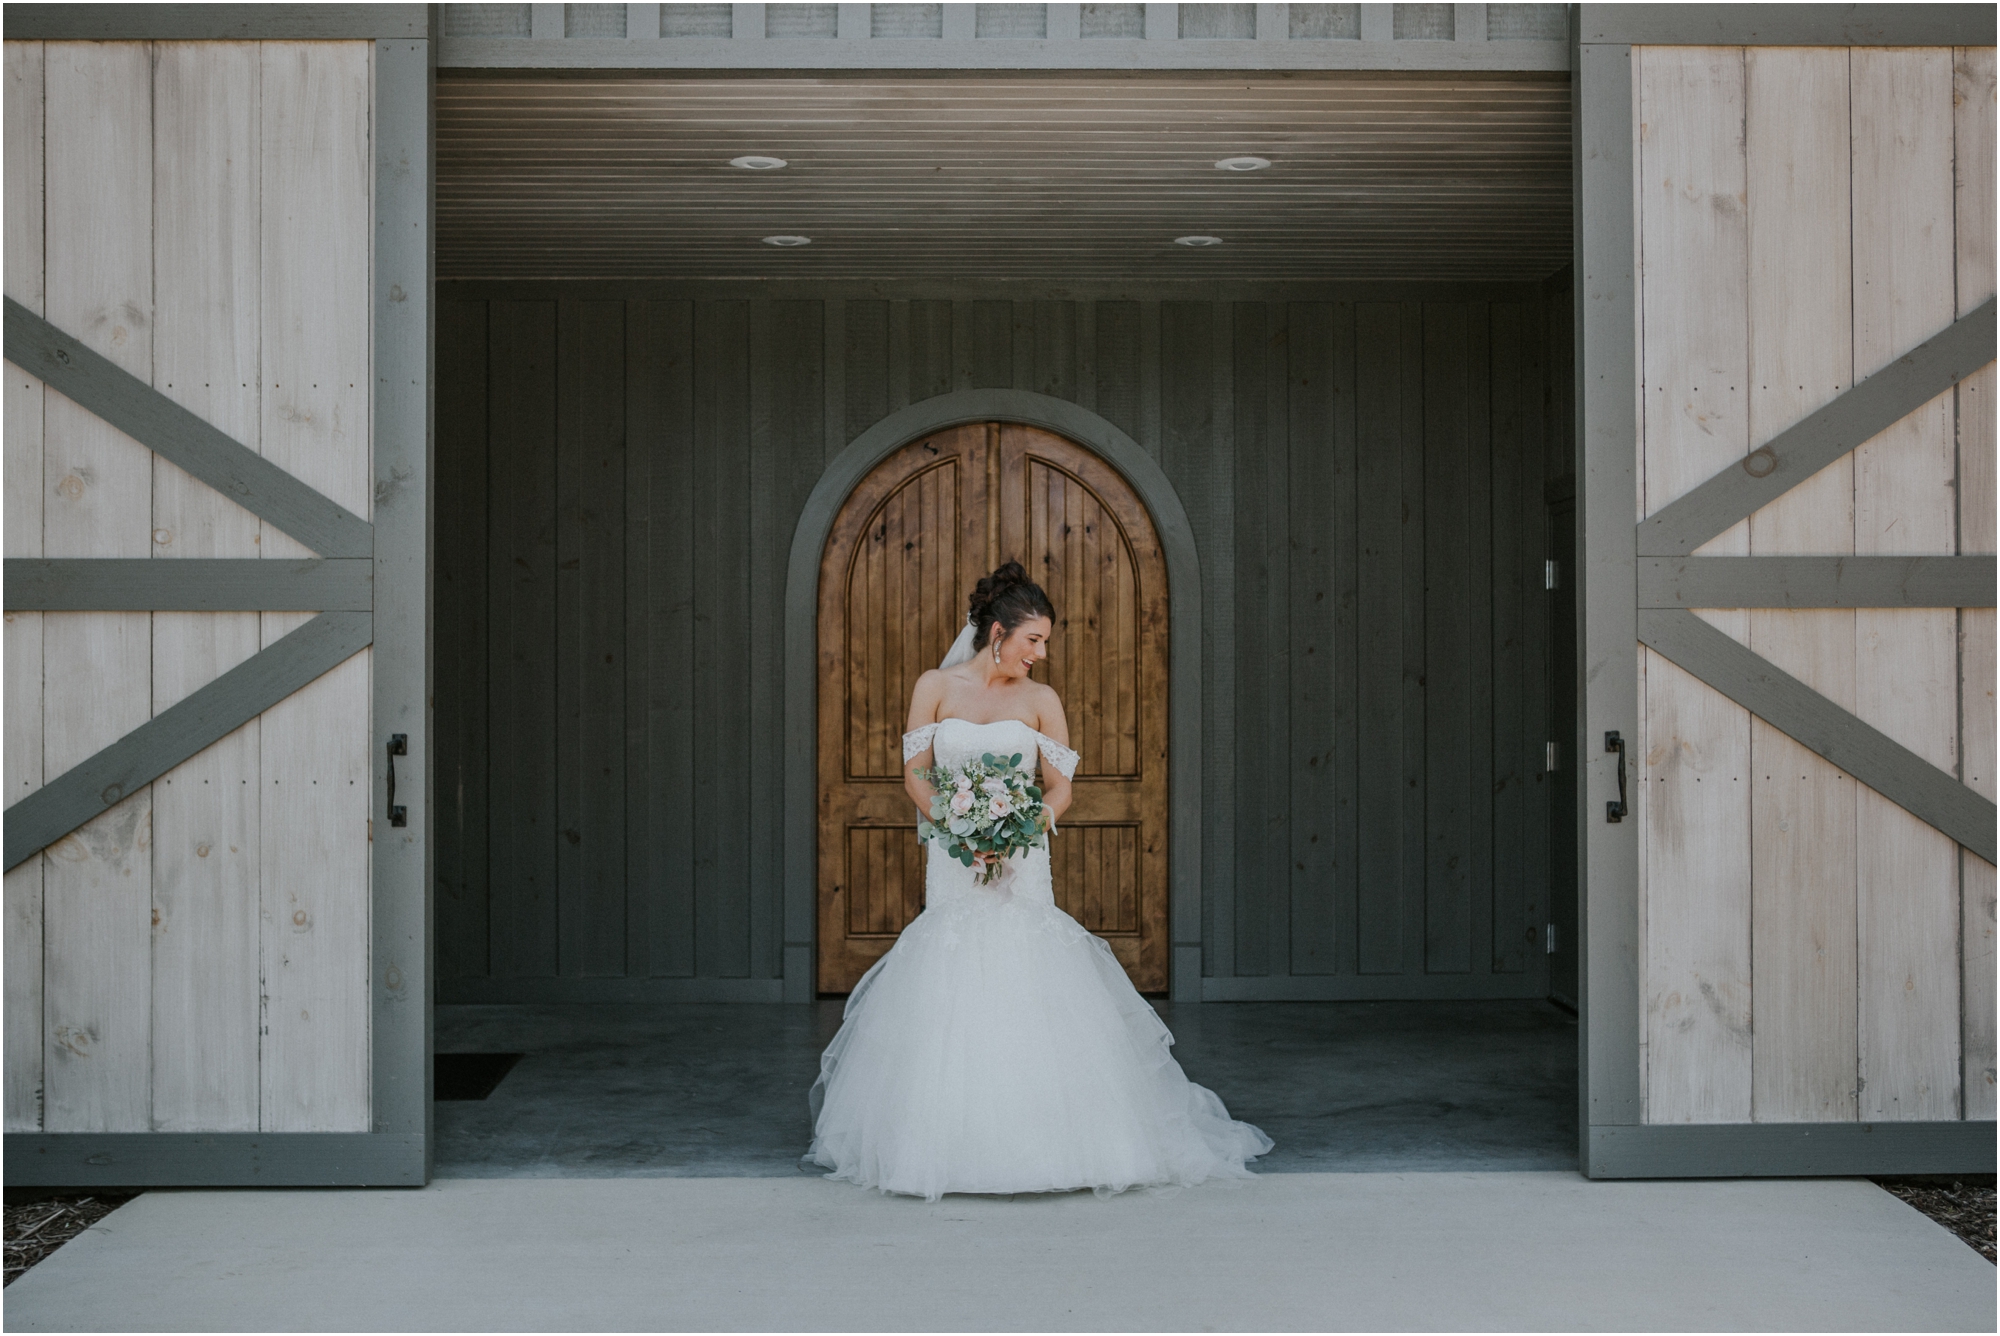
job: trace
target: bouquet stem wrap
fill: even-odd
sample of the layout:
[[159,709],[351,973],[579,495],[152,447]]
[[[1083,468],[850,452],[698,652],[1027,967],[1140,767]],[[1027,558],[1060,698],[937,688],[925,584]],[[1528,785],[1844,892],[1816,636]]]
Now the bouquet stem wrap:
[[1017,853],[1044,846],[1049,824],[1042,791],[1020,767],[1022,754],[1003,757],[988,753],[962,766],[935,766],[917,773],[935,788],[929,819],[919,822],[918,840],[936,842],[953,858],[970,868],[980,867],[980,855],[991,855],[979,873],[980,884],[989,885],[1001,874],[1006,860]]

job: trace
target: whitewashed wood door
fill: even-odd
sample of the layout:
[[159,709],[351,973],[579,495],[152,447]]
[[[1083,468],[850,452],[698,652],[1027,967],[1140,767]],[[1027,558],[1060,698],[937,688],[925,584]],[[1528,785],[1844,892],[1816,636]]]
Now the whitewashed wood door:
[[[370,652],[365,648],[7,873],[6,1126],[10,1132],[363,1131],[370,1130]],[[361,519],[370,517],[374,42],[11,42],[6,43],[6,293],[28,311]],[[318,610],[285,611],[44,611],[7,614],[6,797],[11,806],[268,648]],[[307,553],[297,541],[19,368],[10,351],[5,388],[8,557],[292,560]]]
[[[1866,596],[1687,599],[1641,593],[1642,737],[1635,774],[1641,835],[1641,1094],[1647,1123],[1942,1121],[1993,1117],[1992,834],[1948,836],[1905,788],[1868,785],[1718,687],[1686,632],[1648,637],[1648,612],[1699,620],[1855,721],[1874,746],[1991,799],[1993,618],[1989,591],[1982,607],[1941,607],[1879,591]],[[1641,403],[1639,497],[1642,592],[1650,523],[1740,473],[1762,479],[1783,461],[1768,445],[1819,411],[1838,412],[1854,390],[1983,324],[1990,345],[1993,284],[1993,53],[1992,48],[1653,46],[1632,48]],[[1862,573],[1869,558],[1929,558],[1939,570],[1994,553],[1991,347],[1983,370],[1939,383],[1852,452],[1786,480],[1789,489],[1701,540],[1693,557],[1836,558]]]

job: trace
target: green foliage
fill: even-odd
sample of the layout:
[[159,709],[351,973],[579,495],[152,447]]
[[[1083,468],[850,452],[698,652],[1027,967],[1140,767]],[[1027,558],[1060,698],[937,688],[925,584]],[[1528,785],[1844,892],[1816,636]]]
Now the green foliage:
[[998,876],[1006,857],[1043,845],[1049,824],[1041,790],[1020,767],[1022,753],[1002,758],[989,753],[962,767],[935,766],[915,772],[935,789],[928,818],[919,822],[917,832],[920,842],[938,841],[947,854],[969,868],[977,865],[979,854],[996,854],[1001,857],[987,866],[980,879],[988,884]]

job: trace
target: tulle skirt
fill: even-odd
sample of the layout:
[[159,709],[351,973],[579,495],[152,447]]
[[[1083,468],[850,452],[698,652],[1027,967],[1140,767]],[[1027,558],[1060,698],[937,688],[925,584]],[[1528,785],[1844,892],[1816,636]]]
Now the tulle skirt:
[[1258,1128],[1232,1119],[1216,1094],[1189,1081],[1169,1051],[1173,1037],[1151,1006],[1136,992],[1109,948],[1051,901],[1045,850],[1021,857],[994,888],[977,887],[969,872],[933,849],[926,908],[855,987],[811,1093],[816,1135],[805,1159],[827,1169],[831,1178],[935,1201],[946,1191],[1000,1194],[1090,1188],[1103,1195],[1137,1186],[1198,1184],[1211,1178],[1253,1178],[1245,1163],[1274,1145]]

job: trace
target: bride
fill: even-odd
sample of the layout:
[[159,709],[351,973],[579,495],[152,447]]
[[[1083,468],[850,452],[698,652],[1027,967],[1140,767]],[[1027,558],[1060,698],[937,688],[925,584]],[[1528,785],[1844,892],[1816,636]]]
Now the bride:
[[[1192,1185],[1213,1177],[1252,1177],[1245,1163],[1274,1145],[1257,1127],[1231,1119],[1216,1094],[1189,1081],[1169,1052],[1172,1035],[1134,988],[1108,946],[1055,905],[1047,845],[1009,859],[990,886],[934,843],[928,847],[926,907],[854,988],[811,1093],[816,1135],[806,1157],[834,1178],[936,1201],[944,1192],[1009,1193],[1090,1188],[1102,1195],[1141,1185]],[[978,581],[966,626],[939,669],[923,673],[915,687],[903,747],[906,787],[919,813],[928,814],[933,789],[916,772],[934,764],[961,765],[984,754],[1015,755],[1031,776],[1045,760],[1044,801],[1053,820],[1069,807],[1076,764],[1060,699],[1028,674],[1049,652],[1055,610],[1017,561]]]

